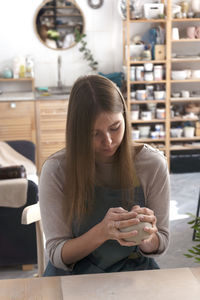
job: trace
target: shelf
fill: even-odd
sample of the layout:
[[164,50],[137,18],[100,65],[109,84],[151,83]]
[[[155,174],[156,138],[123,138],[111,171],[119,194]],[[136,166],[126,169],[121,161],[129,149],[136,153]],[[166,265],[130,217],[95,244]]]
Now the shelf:
[[187,22],[200,21],[200,18],[182,18],[180,19],[173,19],[170,21],[175,22]]
[[184,102],[188,103],[187,102],[191,103],[192,102],[196,102],[200,101],[200,98],[191,97],[189,98],[171,98],[170,101],[172,103],[177,103],[181,102],[180,103]]
[[10,79],[6,78],[0,78],[0,82],[12,82],[27,81],[32,81],[35,79],[33,78],[8,78]]
[[178,40],[172,40],[172,44],[173,43],[175,42],[176,43],[179,42],[177,43],[182,42],[200,42],[200,39],[192,39],[186,38],[182,38]]
[[138,142],[146,143],[157,142],[165,142],[165,139],[164,138],[160,138],[156,139],[149,138],[141,139],[143,138],[135,140],[133,141]]
[[42,14],[44,15],[40,16],[40,18],[55,18],[55,16],[58,17],[81,17],[81,15],[79,14],[58,14],[54,15]]
[[[166,23],[166,19],[130,19],[130,23]],[[127,20],[124,20],[125,23]]]
[[166,83],[166,80],[161,80],[157,81],[130,81],[130,84],[155,84]]
[[[190,141],[194,141],[199,140],[200,142],[200,136],[195,136],[192,138],[188,138],[184,137],[178,138],[170,138],[170,141],[174,141],[179,142],[180,141],[181,142]],[[200,145],[199,146],[200,148]]]
[[[187,144],[183,145],[171,145],[170,147],[170,151],[174,151],[185,150],[197,150],[199,149],[200,151],[200,144],[195,145],[193,144]],[[200,137],[198,139],[200,142]],[[193,138],[192,140],[194,140]],[[188,139],[187,140],[188,142]]]
[[50,28],[64,28],[69,27],[67,28],[72,28],[77,26],[77,24],[72,24],[74,25],[70,24],[72,25],[68,24],[59,24],[57,25],[56,23],[55,25],[51,25],[47,27]]
[[165,123],[165,119],[154,119],[150,120],[131,120],[131,123],[134,124],[140,124],[145,123],[143,124],[150,123]]
[[198,58],[175,58],[171,59],[172,64],[173,63],[186,62],[200,62],[200,57]]
[[140,65],[148,63],[157,64],[165,64],[166,62],[166,60],[150,60],[144,61],[146,60],[142,61],[144,60],[140,61],[142,60],[138,61],[132,60],[131,59],[130,64],[142,64]]
[[170,151],[174,151],[187,150],[196,150],[200,149],[200,146],[194,146],[190,145],[192,146],[184,146],[170,147]]
[[197,118],[173,118],[169,120],[172,122],[187,122],[185,121],[196,122],[200,120]]
[[148,104],[153,103],[157,104],[158,103],[165,104],[165,100],[143,100],[145,101],[139,100],[130,100],[130,103],[133,104]]
[[46,6],[42,8],[46,10],[51,9],[64,9],[62,8],[67,9],[70,7],[68,6],[63,6],[55,5],[57,6],[51,5],[53,6],[48,5],[50,6]]
[[200,82],[200,78],[198,79],[191,79],[177,80],[170,80],[172,84],[173,83],[180,83],[184,82],[182,83],[191,82]]

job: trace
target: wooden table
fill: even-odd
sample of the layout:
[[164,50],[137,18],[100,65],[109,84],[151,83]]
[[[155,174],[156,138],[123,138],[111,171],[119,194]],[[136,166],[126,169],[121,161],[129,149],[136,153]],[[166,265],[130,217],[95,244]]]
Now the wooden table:
[[196,268],[188,268],[168,269],[148,271],[142,271],[102,274],[69,276],[40,278],[30,278],[18,279],[0,280],[0,300],[43,300],[61,300],[65,299],[70,300],[116,300],[120,299],[129,300],[159,300],[200,300],[200,267]]

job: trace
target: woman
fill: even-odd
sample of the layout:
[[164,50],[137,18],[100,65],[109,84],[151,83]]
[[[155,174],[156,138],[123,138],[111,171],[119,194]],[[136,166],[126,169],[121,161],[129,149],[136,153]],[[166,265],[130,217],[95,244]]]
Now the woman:
[[[44,276],[125,271],[134,270],[155,269],[159,267],[152,257],[164,253],[168,245],[169,201],[169,176],[165,157],[158,151],[147,145],[135,145],[131,143],[130,128],[126,107],[123,97],[115,84],[105,77],[94,75],[78,78],[72,89],[69,100],[66,135],[66,148],[52,155],[43,165],[40,180],[40,203],[43,227],[46,238],[46,246],[50,260],[46,270]],[[138,231],[121,232],[120,229],[144,221],[151,222],[152,228],[143,229],[149,233],[149,238],[143,241],[138,245],[125,239],[138,235]],[[144,214],[143,218],[137,215]]]

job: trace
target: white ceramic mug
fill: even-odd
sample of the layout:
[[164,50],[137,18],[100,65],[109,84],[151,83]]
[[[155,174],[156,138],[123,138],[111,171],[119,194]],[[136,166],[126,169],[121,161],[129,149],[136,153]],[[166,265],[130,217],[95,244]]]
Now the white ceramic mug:
[[181,97],[185,98],[189,98],[190,96],[190,92],[187,90],[182,90],[181,93]]
[[134,120],[138,120],[139,116],[139,110],[134,110],[132,111],[131,112],[131,119]]
[[194,137],[195,127],[187,126],[186,125],[183,129],[184,135],[184,137],[190,138]]
[[132,139],[135,140],[139,139],[140,135],[140,133],[138,129],[133,129],[132,132]]
[[173,27],[175,28],[172,28],[172,40],[179,40],[179,29],[177,27]]
[[196,79],[200,79],[200,70],[192,70],[192,78]]
[[151,120],[152,119],[152,115],[151,111],[141,111],[141,119],[144,120]]

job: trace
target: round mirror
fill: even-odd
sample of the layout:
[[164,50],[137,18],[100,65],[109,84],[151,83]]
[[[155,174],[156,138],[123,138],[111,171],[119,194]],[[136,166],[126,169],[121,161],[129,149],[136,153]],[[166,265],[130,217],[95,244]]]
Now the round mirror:
[[69,1],[65,0],[45,0],[42,4],[38,9],[35,15],[35,28],[37,35],[41,42],[46,46],[52,49],[57,50],[67,49],[76,45],[76,38],[77,30],[81,35],[84,31],[84,18],[82,12],[74,0]]

